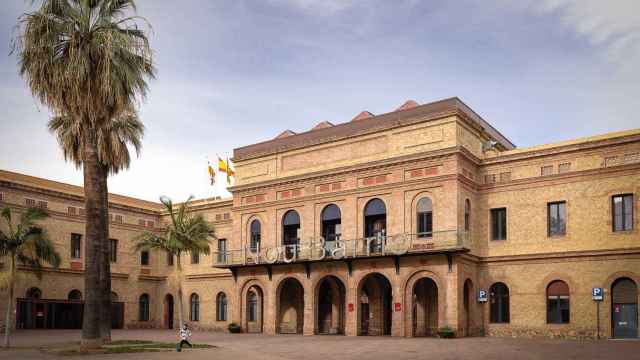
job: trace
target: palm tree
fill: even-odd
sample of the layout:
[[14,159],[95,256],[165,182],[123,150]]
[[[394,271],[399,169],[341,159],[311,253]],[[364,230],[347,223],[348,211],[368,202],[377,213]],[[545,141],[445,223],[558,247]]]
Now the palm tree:
[[156,234],[148,231],[141,234],[135,239],[135,251],[159,250],[165,252],[170,256],[175,256],[176,260],[176,268],[178,284],[178,308],[179,322],[180,328],[184,325],[182,284],[183,278],[181,262],[181,257],[182,253],[201,253],[207,255],[210,253],[210,245],[211,238],[214,238],[214,229],[204,218],[201,214],[195,215],[189,211],[190,201],[194,198],[191,196],[183,203],[179,204],[178,209],[174,211],[174,206],[170,198],[162,197],[160,199],[171,219],[171,223],[165,227],[161,234]]
[[32,0],[41,4],[37,10],[24,14],[19,18],[14,46],[18,53],[19,72],[26,80],[35,98],[48,107],[53,115],[51,127],[59,136],[62,126],[56,127],[54,123],[65,121],[65,133],[78,138],[74,140],[66,137],[60,143],[67,158],[83,168],[84,180],[86,227],[85,300],[83,321],[82,342],[85,347],[95,346],[110,339],[109,311],[105,304],[110,303],[110,273],[108,257],[108,221],[107,176],[129,166],[129,158],[126,146],[113,146],[103,141],[115,138],[108,134],[112,122],[135,115],[136,103],[147,94],[147,79],[154,77],[150,46],[145,33],[137,24],[142,18],[130,15],[135,11],[135,0]]
[[48,238],[44,230],[36,225],[36,221],[44,219],[49,216],[44,210],[37,208],[29,208],[20,214],[17,224],[13,224],[12,213],[10,207],[6,207],[0,212],[0,216],[6,224],[6,231],[0,230],[0,255],[8,261],[0,275],[0,287],[8,291],[5,325],[5,332],[4,347],[8,349],[10,332],[12,325],[12,314],[15,283],[18,276],[17,268],[18,262],[29,267],[39,279],[41,275],[41,261],[45,261],[57,269],[60,263],[60,256],[56,251],[53,244]]
[[[94,134],[97,140],[98,154],[104,160],[100,167],[103,176],[100,180],[104,190],[101,194],[103,202],[108,204],[106,174],[111,173],[116,173],[121,169],[128,168],[131,160],[128,145],[132,146],[139,155],[141,148],[141,141],[144,131],[144,126],[133,110],[102,124]],[[73,162],[78,167],[82,165],[83,153],[83,137],[80,131],[81,126],[71,116],[55,116],[48,122],[49,130],[54,133],[62,149],[66,160]],[[102,341],[110,342],[111,320],[111,285],[109,253],[110,249],[108,240],[102,240],[98,253],[101,270],[98,279],[98,285],[102,288],[99,297],[99,330]],[[106,211],[102,220],[107,231],[103,239],[108,239],[108,211]]]

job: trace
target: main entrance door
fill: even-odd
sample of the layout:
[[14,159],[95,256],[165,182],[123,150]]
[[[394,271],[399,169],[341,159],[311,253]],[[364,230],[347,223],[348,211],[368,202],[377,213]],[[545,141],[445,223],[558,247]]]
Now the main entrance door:
[[638,320],[637,287],[633,280],[627,278],[622,278],[615,281],[612,286],[612,329],[614,338],[634,338],[638,336]]

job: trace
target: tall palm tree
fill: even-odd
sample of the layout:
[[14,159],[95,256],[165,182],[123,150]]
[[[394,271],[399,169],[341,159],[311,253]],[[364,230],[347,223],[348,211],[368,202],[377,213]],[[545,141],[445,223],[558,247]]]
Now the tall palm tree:
[[86,228],[85,299],[82,338],[83,347],[96,346],[110,338],[109,312],[105,305],[110,299],[110,279],[108,254],[108,219],[107,176],[126,167],[130,163],[125,147],[111,147],[101,141],[113,138],[105,135],[110,127],[109,123],[135,113],[136,103],[147,94],[147,79],[154,77],[151,50],[145,32],[138,27],[138,22],[146,20],[132,15],[135,11],[135,0],[32,0],[40,4],[37,10],[24,14],[19,18],[14,46],[18,54],[19,72],[26,80],[35,98],[49,108],[55,119],[65,119],[70,128],[66,131],[77,137],[75,152],[68,151],[66,142],[60,144],[76,165],[83,167],[85,200]]
[[6,261],[0,275],[0,287],[8,291],[7,306],[5,320],[5,331],[4,348],[9,347],[10,333],[13,324],[12,317],[14,290],[18,275],[17,268],[18,263],[25,265],[31,269],[37,277],[41,278],[41,261],[45,261],[57,269],[60,262],[60,257],[43,229],[37,226],[36,222],[49,217],[45,210],[37,208],[29,208],[21,213],[15,225],[10,207],[4,207],[0,213],[0,217],[4,220],[6,231],[0,230],[0,254]]
[[[99,169],[101,173],[100,183],[104,191],[100,193],[102,201],[108,205],[108,188],[106,180],[108,173],[116,173],[121,169],[128,168],[131,160],[129,152],[129,146],[133,147],[138,155],[141,149],[141,141],[144,131],[144,126],[133,110],[104,123],[95,131],[94,135],[97,140],[97,149],[99,157],[104,160]],[[69,116],[55,116],[48,122],[49,130],[54,133],[63,151],[65,159],[74,163],[78,167],[82,165],[83,153],[83,137],[81,131],[81,125],[77,124],[77,120]],[[99,329],[102,340],[106,342],[110,341],[111,319],[111,285],[109,253],[110,249],[109,240],[101,241],[101,246],[97,249],[99,258],[98,264],[101,270],[98,277],[98,283],[101,288],[99,296]],[[107,233],[103,236],[108,240],[108,210],[101,221],[106,225]]]
[[210,252],[210,240],[215,237],[214,228],[207,222],[201,214],[196,215],[189,211],[189,205],[194,196],[190,196],[188,200],[182,203],[175,210],[171,199],[162,196],[160,199],[170,217],[171,221],[163,230],[161,234],[146,231],[138,236],[135,240],[135,251],[159,250],[166,253],[170,256],[175,256],[176,260],[176,273],[178,284],[178,312],[180,329],[184,323],[182,283],[183,279],[181,260],[182,253],[195,253],[208,255]]

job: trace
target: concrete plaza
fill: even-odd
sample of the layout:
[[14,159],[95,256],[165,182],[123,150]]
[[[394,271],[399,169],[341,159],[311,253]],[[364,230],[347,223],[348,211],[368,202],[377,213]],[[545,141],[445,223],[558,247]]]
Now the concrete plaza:
[[[506,338],[479,337],[456,339],[372,337],[316,336],[282,335],[277,336],[194,332],[192,340],[198,343],[205,343],[217,346],[211,349],[186,350],[181,353],[171,352],[80,356],[70,357],[73,359],[97,358],[104,359],[183,359],[187,360],[212,359],[264,359],[268,360],[283,359],[327,360],[332,359],[364,359],[368,360],[387,359],[397,360],[434,358],[441,359],[543,359],[547,360],[560,359],[640,359],[640,340],[616,341],[609,340],[580,342],[576,341],[516,339]],[[79,331],[19,331],[12,336],[14,349],[0,352],[0,359],[32,360],[62,358],[68,357],[56,357],[41,351],[39,347],[74,341],[80,338]],[[116,330],[113,335],[114,340],[135,340],[176,341],[177,337],[176,332],[164,330]]]

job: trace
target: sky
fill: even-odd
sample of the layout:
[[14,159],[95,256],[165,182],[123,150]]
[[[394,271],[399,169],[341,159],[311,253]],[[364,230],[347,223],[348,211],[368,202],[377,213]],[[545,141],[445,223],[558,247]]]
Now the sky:
[[[228,194],[222,185],[215,189],[208,185],[207,159],[231,156],[234,148],[273,138],[287,128],[302,133],[324,119],[335,124],[347,121],[364,109],[376,114],[391,112],[409,98],[423,104],[456,95],[520,148],[586,136],[640,127],[637,109],[640,87],[640,0],[478,0],[440,1],[398,0],[394,1],[316,0],[137,0],[138,14],[145,17],[153,26],[149,35],[158,72],[146,100],[140,104],[140,116],[146,127],[142,153],[132,161],[130,169],[109,178],[109,192],[155,201],[164,194],[179,202],[191,195],[201,198]],[[82,172],[65,161],[56,140],[46,129],[50,111],[33,99],[24,79],[18,75],[16,57],[9,52],[17,16],[32,9],[26,0],[2,0],[0,4],[0,55],[0,92],[0,168],[82,186]]]

